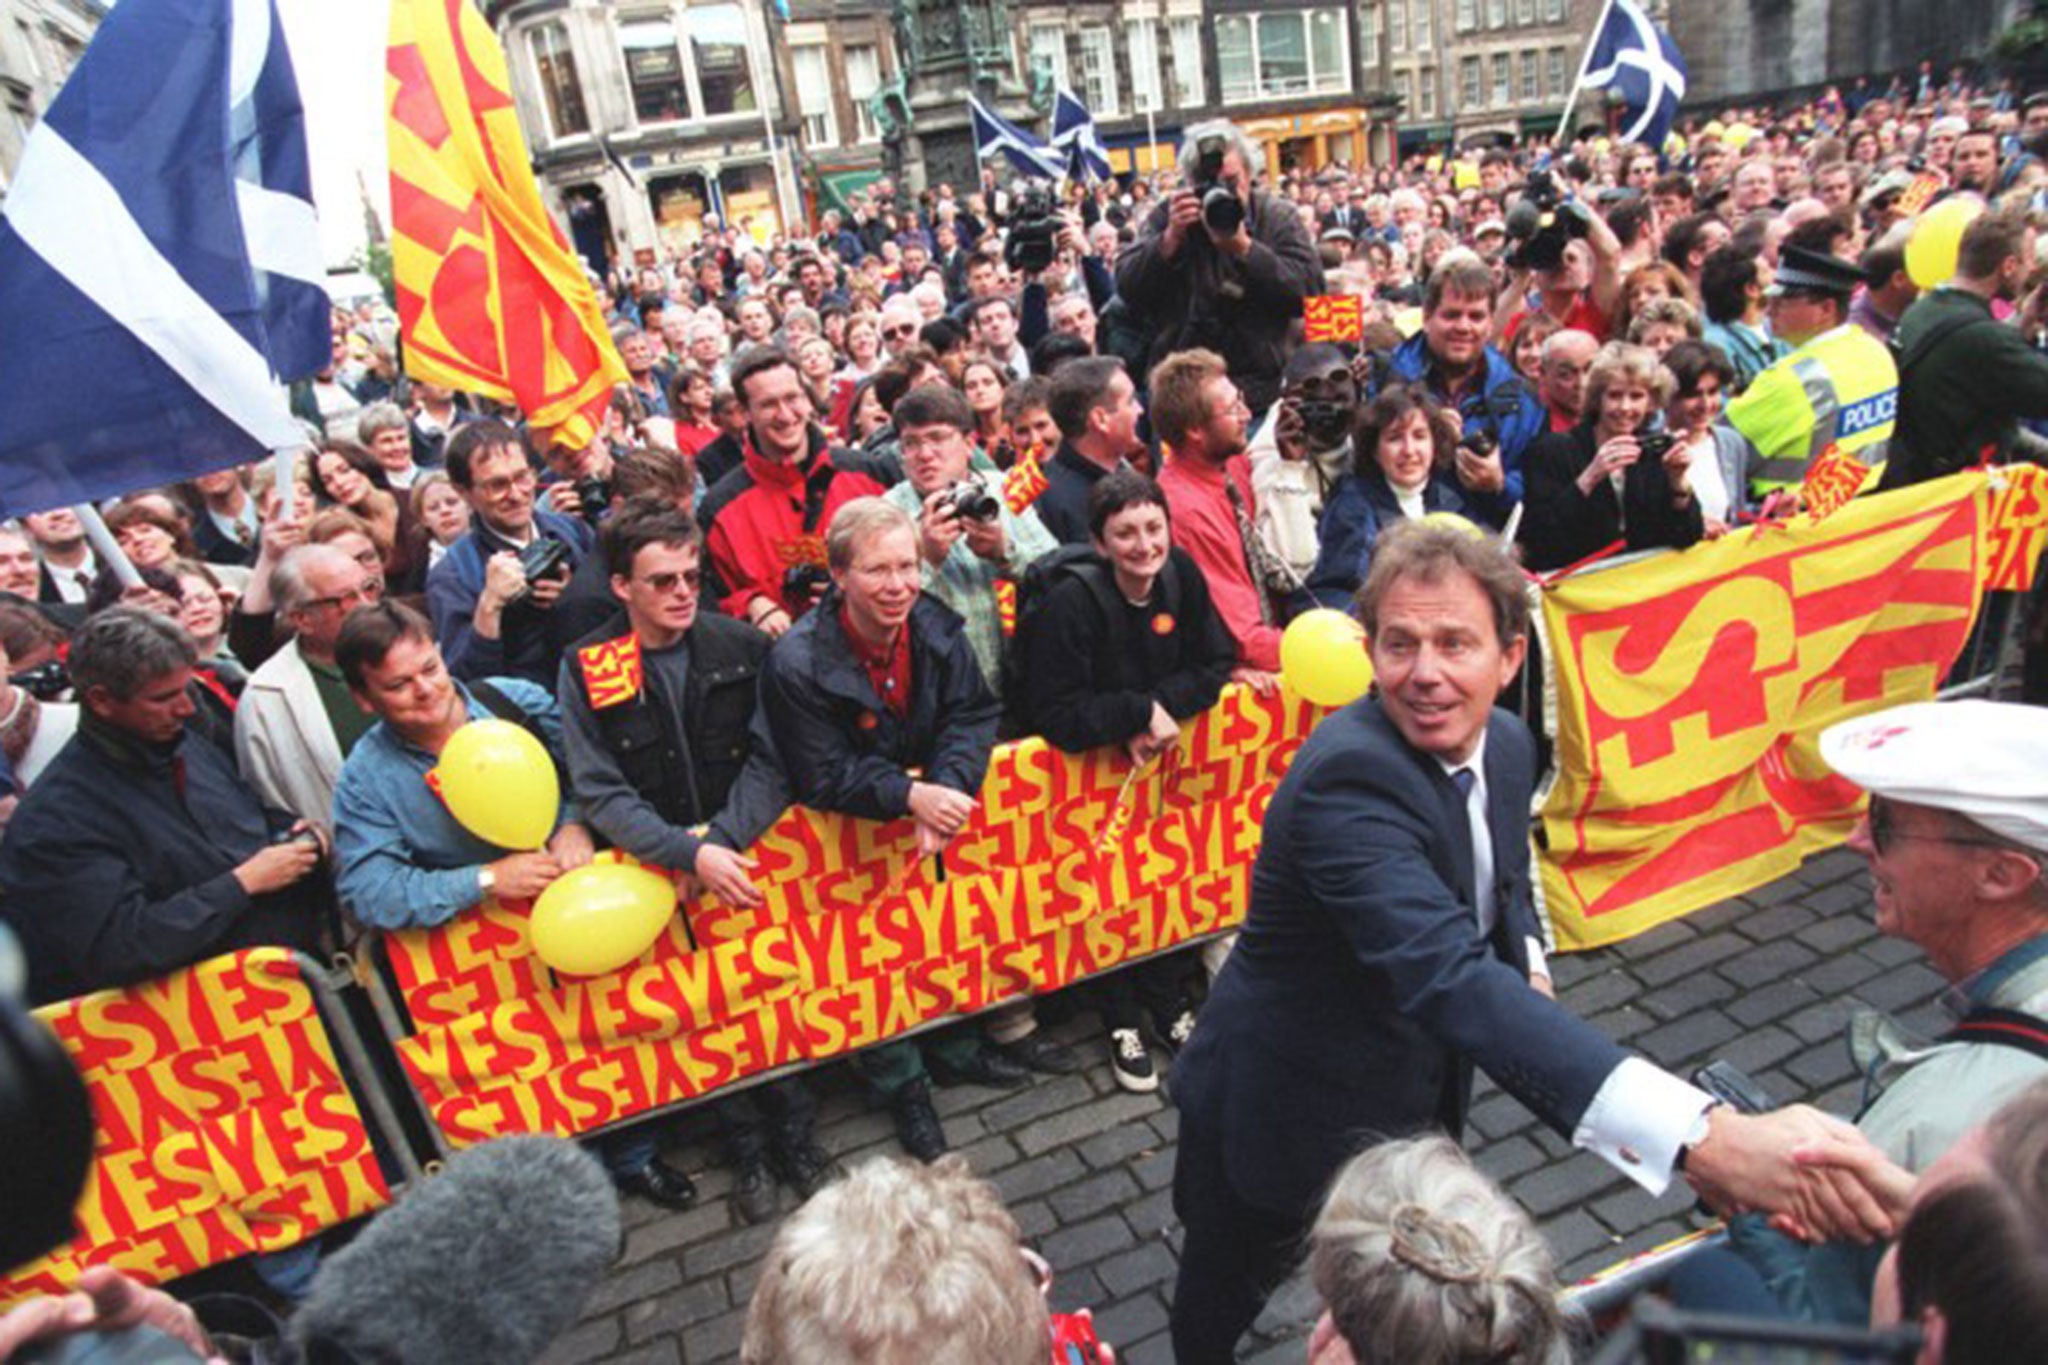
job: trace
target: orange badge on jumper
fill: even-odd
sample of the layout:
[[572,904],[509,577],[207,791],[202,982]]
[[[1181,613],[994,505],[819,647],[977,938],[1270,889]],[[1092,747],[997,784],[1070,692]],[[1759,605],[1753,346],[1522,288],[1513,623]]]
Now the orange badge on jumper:
[[859,728],[865,731],[873,731],[879,724],[879,718],[875,713],[868,711],[863,711],[859,716],[856,722]]
[[630,701],[639,695],[643,682],[643,665],[637,635],[630,633],[622,637],[585,647],[577,652],[579,663],[592,709],[601,710]]
[[1305,341],[1310,342],[1357,342],[1362,340],[1364,320],[1362,298],[1355,295],[1323,295],[1306,297],[1304,305]]
[[1154,634],[1163,637],[1172,633],[1175,626],[1174,618],[1168,613],[1161,611],[1152,618],[1150,626]]

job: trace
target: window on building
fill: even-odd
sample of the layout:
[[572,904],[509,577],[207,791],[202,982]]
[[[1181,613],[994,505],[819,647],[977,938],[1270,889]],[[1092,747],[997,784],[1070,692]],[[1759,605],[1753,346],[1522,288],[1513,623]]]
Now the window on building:
[[1396,53],[1406,52],[1409,44],[1409,0],[1388,0],[1387,7],[1389,40],[1392,51]]
[[1458,32],[1470,32],[1479,26],[1478,10],[1478,0],[1456,0],[1454,25]]
[[1191,16],[1174,18],[1168,22],[1173,66],[1173,94],[1176,107],[1190,108],[1202,105],[1206,99],[1200,19]]
[[1432,50],[1434,38],[1434,10],[1435,0],[1416,0],[1412,19],[1413,41],[1416,52],[1426,52]]
[[1483,106],[1482,74],[1480,58],[1474,56],[1460,59],[1459,103],[1462,110],[1476,110]]
[[553,136],[558,138],[588,133],[589,123],[575,61],[564,26],[557,21],[535,25],[528,33],[528,41]]
[[1029,53],[1030,62],[1033,67],[1041,67],[1048,71],[1055,88],[1070,86],[1067,61],[1065,27],[1056,25],[1034,25],[1028,31]]
[[1156,21],[1148,18],[1128,20],[1126,32],[1134,111],[1158,110],[1163,107]]
[[1106,26],[1092,25],[1079,28],[1077,32],[1080,58],[1079,96],[1092,114],[1099,118],[1115,116],[1118,112],[1119,100],[1112,31]]
[[1507,6],[1507,0],[1487,0],[1487,26],[1490,30],[1505,27],[1508,21]]
[[1497,107],[1507,107],[1512,101],[1511,54],[1494,54],[1491,59],[1492,71],[1492,103]]
[[691,5],[680,11],[688,27],[702,114],[709,117],[755,112],[758,108],[751,75],[744,12],[738,4]]
[[853,108],[858,140],[864,144],[879,141],[880,133],[870,108],[870,100],[881,85],[880,50],[873,44],[846,45],[841,50],[847,94]]
[[1551,99],[1563,99],[1567,92],[1566,53],[1564,48],[1553,48],[1548,52],[1547,67],[1547,83]]
[[1520,62],[1521,83],[1520,102],[1525,105],[1533,104],[1541,100],[1540,77],[1540,54],[1532,50],[1521,53]]
[[1515,0],[1515,17],[1517,25],[1528,25],[1534,23],[1536,17],[1535,0]]
[[1227,103],[1242,103],[1256,98],[1258,93],[1257,72],[1252,49],[1252,17],[1244,15],[1223,15],[1216,22],[1216,50],[1222,102]]
[[829,50],[821,45],[793,47],[791,52],[803,140],[808,147],[825,148],[839,145],[834,109]]
[[1435,117],[1436,111],[1436,90],[1438,78],[1436,68],[1423,68],[1418,74],[1419,94],[1419,105],[1415,106],[1420,117],[1427,118]]
[[1555,23],[1562,23],[1566,21],[1568,10],[1567,0],[1544,0],[1544,17],[1546,22]]
[[1269,98],[1308,93],[1309,87],[1309,58],[1303,12],[1261,14],[1255,24],[1260,91]]
[[637,120],[642,124],[684,120],[691,115],[681,58],[673,25],[668,19],[646,19],[620,23],[619,33]]
[[1310,13],[1309,26],[1311,69],[1310,88],[1315,94],[1348,91],[1351,87],[1348,51],[1348,30],[1343,9],[1318,9]]

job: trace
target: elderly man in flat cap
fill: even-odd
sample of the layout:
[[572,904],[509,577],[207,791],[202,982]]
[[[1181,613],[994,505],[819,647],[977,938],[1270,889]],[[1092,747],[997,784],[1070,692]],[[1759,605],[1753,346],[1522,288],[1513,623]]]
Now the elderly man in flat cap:
[[[2048,757],[2048,710],[2016,704],[1971,700],[1909,704],[1839,724],[1821,735],[1821,756],[1836,772],[1870,792],[1869,809],[1848,844],[1870,863],[1879,931],[1917,945],[1951,986],[1944,1001],[1957,1022],[1935,1040],[1915,1038],[1893,1020],[1868,1010],[1851,1017],[1849,1042],[1865,1084],[1857,1128],[1896,1163],[1918,1172],[2029,1085],[2048,1076]],[[1733,1238],[1785,1307],[1802,1317],[1859,1323],[1867,1319],[1870,1287],[1882,1247],[1798,1247],[1737,1219]]]

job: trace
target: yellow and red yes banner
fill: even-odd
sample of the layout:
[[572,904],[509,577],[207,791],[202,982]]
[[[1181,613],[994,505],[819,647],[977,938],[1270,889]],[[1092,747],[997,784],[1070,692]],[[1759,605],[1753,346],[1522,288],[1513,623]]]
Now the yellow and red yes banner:
[[513,403],[559,444],[580,447],[592,440],[614,384],[629,382],[587,276],[543,207],[513,105],[503,51],[473,0],[392,0],[387,57],[387,101],[394,268],[407,369],[414,377]]
[[1188,725],[1175,756],[1126,786],[1130,766],[1117,750],[1065,755],[1036,739],[998,748],[973,819],[946,849],[943,878],[916,857],[909,821],[884,825],[794,808],[753,848],[767,904],[751,912],[713,901],[691,902],[639,962],[605,978],[557,980],[531,953],[524,907],[491,905],[439,928],[391,935],[384,942],[413,1029],[397,1046],[413,1084],[446,1136],[458,1146],[513,1132],[581,1133],[666,1105],[707,1095],[750,1074],[841,1055],[942,1018],[973,1013],[1007,998],[1046,991],[1232,927],[1242,918],[1266,800],[1320,712],[1297,699],[1230,688],[1218,706]]
[[89,1265],[110,1264],[148,1283],[160,1282],[252,1252],[279,1250],[390,1201],[360,1113],[344,1083],[311,996],[289,951],[261,948],[217,958],[138,986],[83,996],[40,1011],[87,1082],[96,1123],[94,1160],[77,1214],[80,1232],[72,1242],[0,1280],[0,1304],[32,1294],[61,1292]]
[[1817,735],[1836,720],[1933,695],[1964,644],[1983,590],[2027,588],[2048,521],[2048,474],[2032,468],[1970,473],[1849,503],[1825,518],[1752,528],[1683,552],[1563,579],[1543,594],[1544,653],[1552,682],[1557,779],[1543,807],[1543,889],[1561,948],[1607,944],[1781,876],[1814,851],[1840,843],[1861,810],[1861,791],[1834,776],[1818,758]]
[[1304,302],[1304,339],[1308,342],[1354,342],[1362,340],[1364,316],[1362,297],[1354,295],[1323,295],[1307,297]]

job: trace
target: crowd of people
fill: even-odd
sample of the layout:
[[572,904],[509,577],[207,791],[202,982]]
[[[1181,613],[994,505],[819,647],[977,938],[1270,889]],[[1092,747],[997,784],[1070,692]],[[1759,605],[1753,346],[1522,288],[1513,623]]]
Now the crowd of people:
[[[443,924],[492,898],[527,899],[611,846],[737,905],[761,901],[750,845],[790,805],[915,826],[920,854],[939,855],[970,818],[996,742],[1027,735],[1153,763],[1230,683],[1272,692],[1287,620],[1313,606],[1356,607],[1370,638],[1378,696],[1319,730],[1273,804],[1243,933],[1231,953],[1179,951],[1087,986],[1118,1085],[1150,1092],[1170,1062],[1184,1120],[1175,1205],[1188,1231],[1173,1330],[1182,1361],[1225,1360],[1307,1235],[1330,1312],[1316,1359],[1422,1360],[1432,1332],[1494,1326],[1443,1358],[1554,1359],[1549,1263],[1525,1226],[1442,1142],[1350,1156],[1359,1132],[1459,1131],[1476,1062],[1565,1135],[1656,1190],[1680,1172],[1719,1208],[1769,1210],[1781,1234],[1888,1234],[1905,1208],[1894,1166],[1921,1170],[2048,1064],[2034,1056],[1945,1110],[1941,1140],[1874,1108],[1858,1130],[1803,1108],[1743,1116],[1621,1050],[1556,1006],[1530,897],[1525,821],[1536,748],[1495,700],[1524,662],[1525,581],[1628,550],[1686,547],[1799,506],[1805,475],[1824,458],[1883,466],[1887,489],[2044,449],[2027,424],[2048,419],[2048,300],[2035,236],[2048,196],[2048,100],[1926,80],[1691,122],[1662,149],[1590,137],[1356,171],[1282,172],[1228,122],[1187,129],[1178,173],[1074,189],[1049,220],[989,172],[971,193],[874,183],[804,237],[760,243],[711,219],[689,253],[616,268],[599,285],[625,371],[594,440],[569,447],[499,405],[407,376],[392,320],[374,303],[334,313],[332,366],[292,393],[310,440],[287,487],[273,461],[121,496],[104,518],[142,584],[127,588],[64,508],[0,527],[0,756],[5,759],[0,911],[22,939],[36,1001],[129,984],[243,945],[336,949],[373,932]],[[800,1076],[713,1101],[742,1216],[758,1222],[797,1199],[754,1303],[749,1359],[800,1360],[847,1296],[820,1276],[888,1271],[881,1213],[933,1230],[932,1259],[1015,1260],[1015,1225],[951,1162],[933,1085],[1019,1086],[1085,1065],[1023,1003],[852,1058],[918,1166],[836,1177]],[[1860,846],[1878,871],[1881,913],[1908,898],[1901,859],[1934,851],[1958,863],[1887,924],[1987,1008],[2040,1013],[2048,924],[2040,782],[2017,774],[1999,803],[1842,762],[1876,796]],[[531,729],[567,774],[553,834],[537,852],[494,847],[451,816],[428,776],[456,731],[491,716]],[[599,1142],[620,1189],[674,1208],[697,1197],[650,1123]],[[1960,195],[1982,199],[1949,283],[1922,293],[1905,264],[1916,212]],[[1976,1295],[1908,1235],[1900,1269],[1909,1313]],[[1329,294],[1363,300],[1356,339],[1307,340],[1304,301]],[[1875,1267],[1838,1303],[1788,1291],[1790,1307],[1848,1317],[1867,1311]],[[917,1259],[869,1308],[933,1284]],[[1792,1147],[1836,1143],[1834,1167],[1793,1166]],[[1966,931],[1948,907],[1965,885],[1979,908]],[[1416,1273],[1465,1304],[1416,1302]],[[976,1328],[1004,1360],[999,1306]],[[873,1332],[916,1328],[915,1302]]]

